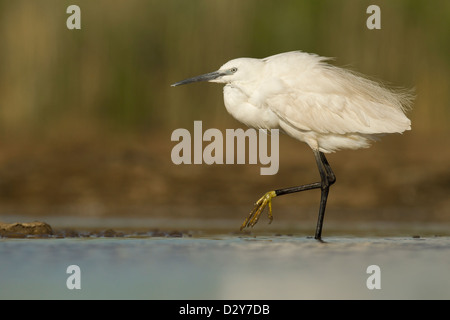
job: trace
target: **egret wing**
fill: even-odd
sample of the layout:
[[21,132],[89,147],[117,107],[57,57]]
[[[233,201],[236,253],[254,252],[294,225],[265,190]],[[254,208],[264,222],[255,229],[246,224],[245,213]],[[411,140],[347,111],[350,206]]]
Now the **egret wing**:
[[410,120],[405,116],[404,111],[409,102],[407,93],[392,91],[371,80],[364,78],[349,71],[319,62],[315,66],[306,69],[301,73],[294,75],[290,74],[278,75],[278,81],[284,85],[278,84],[278,89],[267,96],[265,101],[266,105],[284,121],[299,130],[338,134],[356,133],[371,134],[401,132],[410,129]]

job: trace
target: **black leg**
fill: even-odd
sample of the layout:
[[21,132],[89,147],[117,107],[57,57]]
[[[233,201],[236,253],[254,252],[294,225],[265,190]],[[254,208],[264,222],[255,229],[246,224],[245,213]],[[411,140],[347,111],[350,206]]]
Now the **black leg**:
[[321,236],[326,205],[329,191],[329,188],[336,180],[335,176],[324,154],[320,151],[314,150],[314,153],[317,165],[321,178],[321,182],[314,183],[300,186],[275,190],[277,196],[291,193],[320,188],[321,190],[321,196],[318,219],[316,229],[315,235],[315,239],[321,240]]
[[321,152],[314,150],[314,153],[319,171],[321,178],[321,197],[318,218],[315,235],[315,239],[321,241],[321,236],[326,205],[329,191],[329,188],[336,180],[335,176],[324,154]]
[[322,152],[319,152],[320,157],[325,168],[327,172],[327,176],[330,186],[335,183],[336,179],[336,178],[333,171],[332,171],[331,167],[328,162],[325,156]]
[[286,188],[275,190],[276,196],[299,192],[309,190],[323,188],[324,181],[328,181],[328,186],[332,185],[336,180],[335,176],[324,154],[318,151],[314,151],[314,153],[319,171],[321,178],[321,182],[318,182],[299,186]]
[[269,219],[272,220],[271,199],[274,197],[292,193],[315,189],[321,189],[321,196],[318,220],[315,235],[315,239],[321,241],[321,236],[325,210],[329,191],[329,188],[336,180],[335,176],[324,154],[320,151],[314,150],[314,154],[322,182],[313,183],[299,186],[280,189],[268,192],[256,202],[255,207],[241,226],[241,230],[246,227],[254,226],[257,222],[261,213],[267,204],[269,207]]

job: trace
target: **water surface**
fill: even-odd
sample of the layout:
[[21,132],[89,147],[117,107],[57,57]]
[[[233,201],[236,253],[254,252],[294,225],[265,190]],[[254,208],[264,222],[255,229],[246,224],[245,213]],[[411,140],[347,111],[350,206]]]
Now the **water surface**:
[[[330,237],[325,244],[303,236],[270,235],[265,236],[217,234],[208,236],[154,237],[125,236],[120,238],[88,237],[54,239],[0,239],[0,299],[450,299],[450,237],[372,237],[368,238],[350,237]],[[81,290],[69,290],[65,283],[69,276],[66,272],[68,265],[79,265],[81,272]],[[369,265],[378,265],[380,269],[381,289],[368,290],[366,283],[369,276],[366,272]]]

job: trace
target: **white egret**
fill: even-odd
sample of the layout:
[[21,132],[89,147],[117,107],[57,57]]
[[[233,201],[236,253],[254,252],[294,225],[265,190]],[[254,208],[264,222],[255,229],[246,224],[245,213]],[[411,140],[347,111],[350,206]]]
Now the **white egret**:
[[219,70],[178,82],[171,86],[175,86],[202,81],[206,81],[226,84],[224,88],[224,102],[227,110],[234,118],[250,127],[268,129],[278,129],[290,136],[307,144],[313,150],[320,175],[321,181],[315,183],[269,191],[255,203],[255,207],[240,228],[256,225],[262,211],[268,205],[270,222],[272,219],[272,197],[313,189],[321,189],[321,196],[318,220],[315,235],[316,239],[321,240],[322,228],[329,187],[337,180],[324,154],[343,149],[356,149],[368,147],[370,143],[386,133],[400,133],[411,129],[411,121],[404,115],[414,100],[406,90],[393,90],[354,72],[328,64],[328,58],[299,51],[276,54],[263,59],[245,58],[238,58],[225,63]]

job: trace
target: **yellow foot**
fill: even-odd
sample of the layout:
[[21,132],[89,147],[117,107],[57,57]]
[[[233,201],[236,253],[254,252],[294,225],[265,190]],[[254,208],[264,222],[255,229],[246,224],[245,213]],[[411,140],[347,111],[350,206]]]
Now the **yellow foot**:
[[256,202],[255,205],[254,209],[251,211],[249,215],[243,223],[239,230],[241,230],[246,227],[252,227],[258,222],[260,214],[261,214],[264,209],[268,204],[269,208],[268,213],[269,220],[269,224],[271,223],[273,219],[272,210],[272,198],[276,197],[276,195],[275,191],[269,191]]

